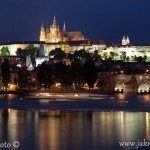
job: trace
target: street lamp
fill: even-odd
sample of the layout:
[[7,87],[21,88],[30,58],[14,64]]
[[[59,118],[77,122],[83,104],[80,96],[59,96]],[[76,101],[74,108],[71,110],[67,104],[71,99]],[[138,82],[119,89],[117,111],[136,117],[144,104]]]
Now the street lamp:
[[150,70],[146,69],[146,73],[150,72],[148,71]]
[[119,72],[122,74],[125,72],[122,70]]

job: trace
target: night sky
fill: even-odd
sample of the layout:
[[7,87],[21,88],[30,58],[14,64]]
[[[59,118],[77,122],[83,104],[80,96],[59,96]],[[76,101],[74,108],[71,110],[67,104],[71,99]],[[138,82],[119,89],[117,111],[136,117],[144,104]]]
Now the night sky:
[[23,40],[25,41],[30,40],[35,41],[39,40],[39,32],[41,25],[42,20],[43,20],[45,27],[48,21],[48,24],[52,24],[53,17],[55,13],[58,26],[59,24],[61,30],[65,20],[67,31],[82,31],[88,39],[99,40],[104,40],[106,44],[120,44],[123,35],[128,35],[130,39],[132,44],[150,44],[150,0],[87,0],[1,0],[0,9],[0,42],[7,41],[19,41]]

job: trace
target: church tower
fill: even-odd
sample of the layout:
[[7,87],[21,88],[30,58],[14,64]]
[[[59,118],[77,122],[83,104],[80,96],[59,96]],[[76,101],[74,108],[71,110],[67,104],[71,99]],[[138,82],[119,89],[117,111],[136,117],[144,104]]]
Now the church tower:
[[52,43],[57,43],[61,41],[61,33],[59,29],[59,26],[57,26],[56,21],[55,14],[54,17],[52,26],[50,26],[49,42]]
[[130,44],[130,41],[128,36],[127,35],[126,42],[127,45]]
[[53,25],[53,27],[56,28],[57,27],[56,22],[56,18],[54,14]]
[[127,36],[123,36],[122,43],[122,45],[126,45],[130,44],[130,41],[128,36],[126,37]]
[[40,33],[40,41],[45,41],[45,31],[44,26],[42,21],[42,23]]
[[124,34],[122,41],[122,45],[126,45],[126,38]]
[[62,35],[62,41],[64,42],[68,41],[66,30],[66,25],[64,21],[64,23]]

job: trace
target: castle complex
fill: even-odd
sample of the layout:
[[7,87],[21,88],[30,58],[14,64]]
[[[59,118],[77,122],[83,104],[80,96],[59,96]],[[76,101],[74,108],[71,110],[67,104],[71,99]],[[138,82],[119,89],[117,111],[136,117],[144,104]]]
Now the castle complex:
[[63,31],[60,31],[59,27],[56,23],[56,19],[54,15],[54,18],[53,23],[49,28],[48,26],[45,30],[43,23],[42,24],[40,32],[40,36],[39,40],[42,41],[46,42],[47,43],[56,43],[60,42],[73,41],[80,41],[85,40],[85,38],[83,34],[81,34],[83,33],[79,31],[73,32],[67,32],[66,30],[66,26],[64,22]]
[[[120,44],[118,44],[106,45],[104,41],[102,40],[90,40],[85,38],[81,31],[71,32],[67,32],[65,22],[62,31],[60,29],[56,22],[56,20],[55,15],[51,26],[46,28],[44,28],[43,22],[40,31],[39,40],[37,41],[28,41],[12,42],[0,43],[0,50],[3,48],[4,47],[8,47],[9,52],[10,56],[17,56],[16,52],[18,48],[24,49],[24,50],[28,48],[31,45],[35,47],[40,50],[43,53],[38,55],[41,56],[49,57],[50,52],[55,49],[58,48],[62,49],[65,53],[73,53],[80,50],[84,49],[88,52],[93,53],[96,49],[103,59],[105,59],[110,57],[114,60],[119,60],[126,59],[126,61],[133,61],[137,57],[143,57],[147,58],[147,61],[150,62],[150,45],[133,45],[130,43],[129,36],[123,36],[123,37]],[[1,55],[1,51],[0,51],[0,55]]]

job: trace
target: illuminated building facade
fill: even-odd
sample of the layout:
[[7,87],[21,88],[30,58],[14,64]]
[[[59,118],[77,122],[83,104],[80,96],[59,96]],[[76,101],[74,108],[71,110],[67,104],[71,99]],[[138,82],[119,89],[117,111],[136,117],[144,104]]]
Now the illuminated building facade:
[[39,40],[42,41],[46,42],[47,43],[56,43],[60,42],[73,41],[78,41],[85,40],[85,38],[83,34],[81,34],[83,33],[79,31],[73,32],[67,32],[66,30],[66,26],[64,22],[63,31],[60,31],[59,27],[56,23],[56,19],[54,15],[54,18],[53,23],[49,28],[48,26],[45,30],[43,23],[42,24],[40,32],[40,35]]

